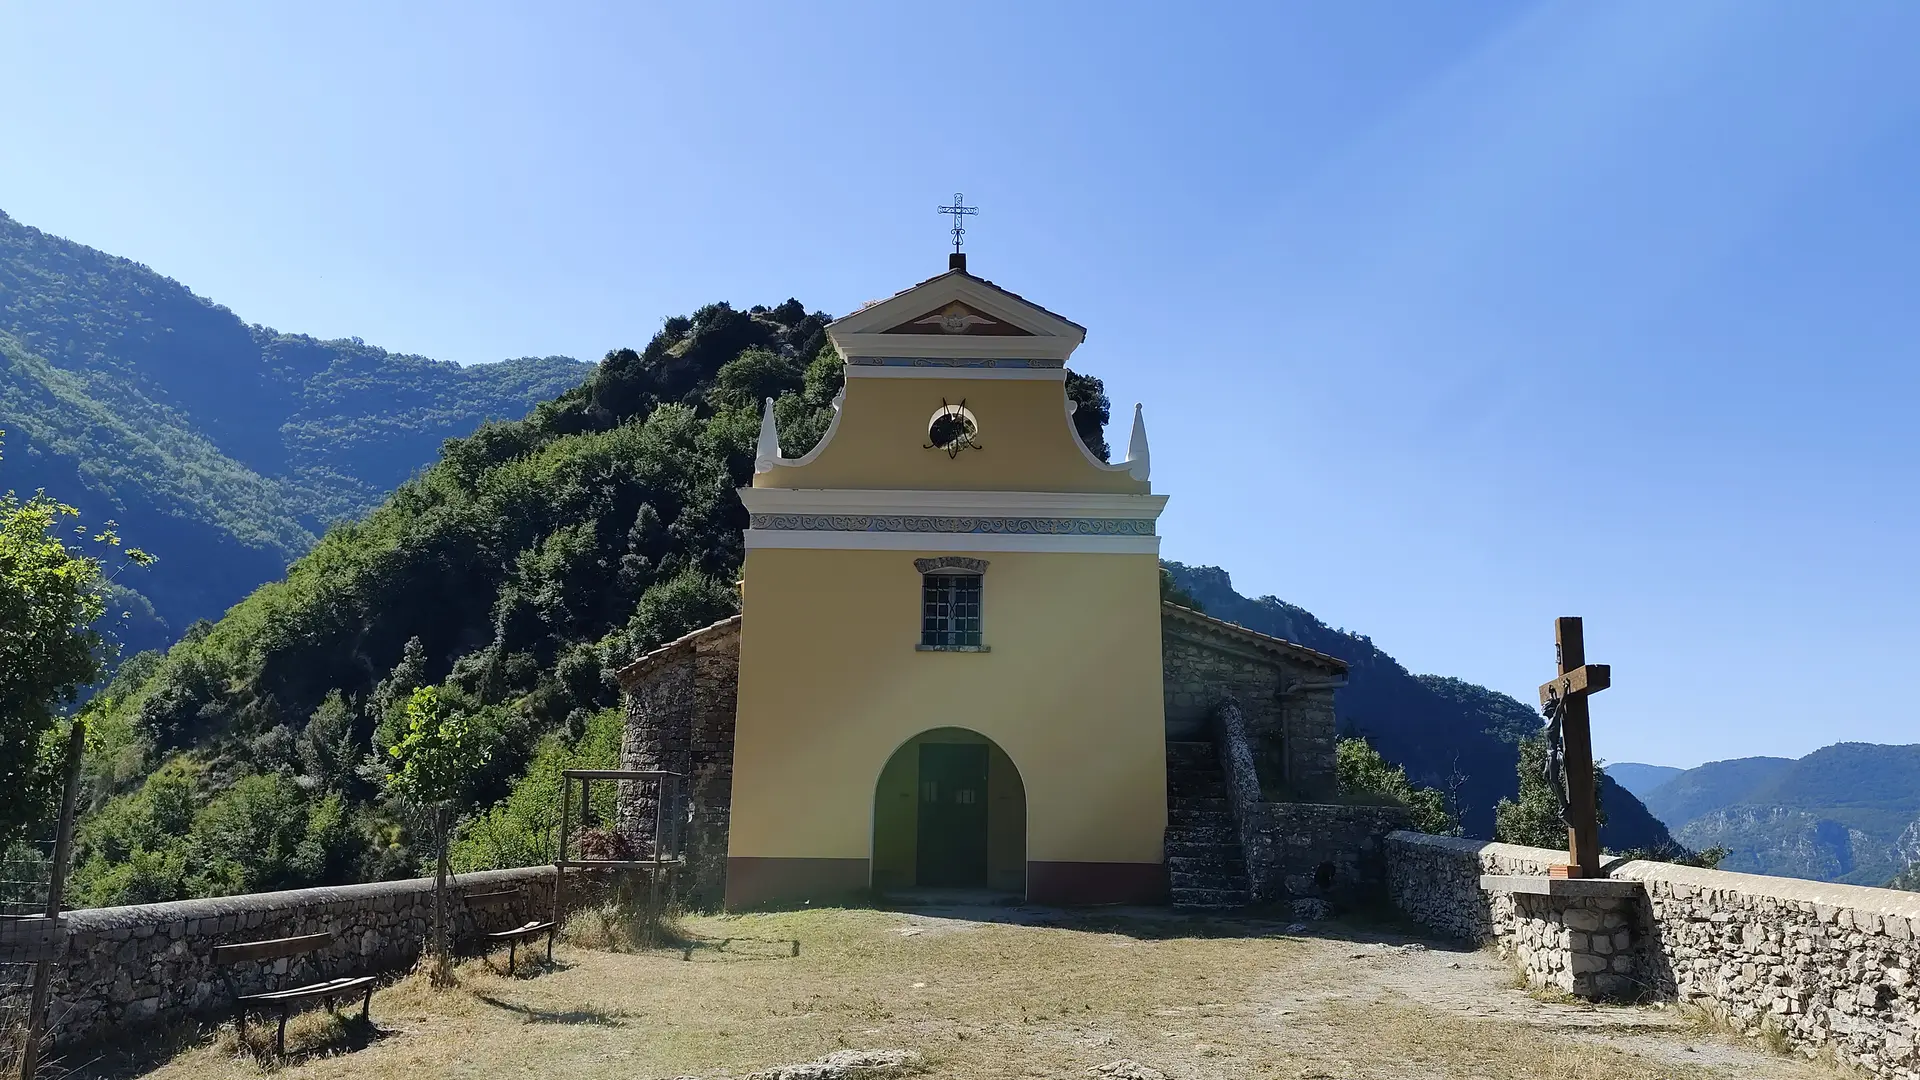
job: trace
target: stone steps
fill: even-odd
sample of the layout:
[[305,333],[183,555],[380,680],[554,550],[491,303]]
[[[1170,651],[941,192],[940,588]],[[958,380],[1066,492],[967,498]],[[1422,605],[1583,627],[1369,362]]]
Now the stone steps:
[[1170,890],[1173,906],[1188,909],[1227,909],[1245,906],[1248,902],[1247,892],[1243,889],[1231,889],[1184,888],[1176,886]]
[[1251,888],[1228,797],[1228,790],[1212,742],[1169,741],[1167,745],[1168,775],[1168,826],[1164,843],[1172,903],[1178,908],[1216,909],[1244,906],[1250,900]]

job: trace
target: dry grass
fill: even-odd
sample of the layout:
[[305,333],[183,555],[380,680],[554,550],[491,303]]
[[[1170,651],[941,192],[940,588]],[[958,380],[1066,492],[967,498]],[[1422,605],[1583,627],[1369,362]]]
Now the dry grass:
[[[1411,952],[1374,945],[1375,929],[1327,927],[1324,937],[1289,936],[1272,924],[1053,914],[1040,925],[941,919],[870,910],[817,910],[763,915],[685,917],[675,923],[683,945],[616,953],[563,945],[551,970],[509,978],[483,960],[460,964],[455,988],[437,991],[416,975],[379,991],[372,1006],[378,1034],[359,1047],[320,1016],[305,1017],[289,1030],[289,1061],[265,1061],[222,1038],[197,1046],[150,1071],[155,1080],[237,1080],[276,1070],[292,1077],[427,1080],[444,1077],[658,1078],[734,1076],[851,1047],[914,1049],[934,1077],[1086,1077],[1093,1066],[1129,1057],[1175,1078],[1505,1077],[1558,1080],[1574,1074],[1636,1080],[1761,1076],[1790,1080],[1831,1074],[1731,1046],[1735,1059],[1687,1058],[1691,1028],[1662,1032],[1638,1010],[1586,1010],[1575,1025],[1558,1010],[1501,987],[1501,972],[1473,953]],[[1595,1027],[1617,1014],[1627,1021],[1613,1035]],[[1500,1008],[1481,1015],[1483,997]]]
[[639,895],[612,898],[592,904],[570,915],[561,930],[560,940],[581,949],[628,953],[670,948],[684,949],[692,941],[678,909],[664,905],[656,898]]

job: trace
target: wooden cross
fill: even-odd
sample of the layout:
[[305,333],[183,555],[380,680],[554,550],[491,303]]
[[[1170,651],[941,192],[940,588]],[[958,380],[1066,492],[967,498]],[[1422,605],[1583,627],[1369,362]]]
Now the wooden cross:
[[1609,666],[1585,663],[1582,619],[1578,617],[1560,617],[1555,622],[1559,677],[1539,687],[1542,706],[1559,700],[1564,750],[1563,768],[1569,804],[1568,848],[1570,864],[1551,868],[1551,877],[1595,878],[1601,876],[1594,764],[1587,697],[1610,686]]

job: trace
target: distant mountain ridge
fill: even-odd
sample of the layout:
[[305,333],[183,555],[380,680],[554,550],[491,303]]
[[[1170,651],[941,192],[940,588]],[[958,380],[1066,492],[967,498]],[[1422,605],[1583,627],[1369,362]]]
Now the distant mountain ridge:
[[1608,775],[1644,802],[1649,794],[1668,781],[1687,771],[1677,767],[1627,762],[1611,762],[1606,765]]
[[1722,846],[1731,850],[1721,865],[1725,869],[1879,886],[1920,863],[1920,745],[1839,743],[1796,759],[1758,757],[1712,762],[1673,777],[1645,796],[1646,806],[1691,848]]
[[143,595],[121,598],[139,616],[130,645],[163,645],[196,619],[215,618],[261,583],[278,577],[334,522],[360,516],[435,457],[444,439],[468,434],[488,418],[512,419],[582,381],[592,366],[564,357],[527,358],[471,367],[387,352],[354,339],[323,341],[244,323],[233,313],[144,266],[26,226],[0,211],[0,465],[0,490],[47,490],[80,507],[88,521],[117,520],[124,536],[162,559],[153,571],[126,581]]
[[[1224,569],[1168,563],[1175,584],[1215,616],[1339,657],[1350,665],[1347,686],[1336,694],[1337,721],[1343,732],[1364,735],[1389,760],[1404,767],[1415,782],[1451,792],[1461,810],[1467,835],[1488,838],[1493,835],[1495,803],[1517,794],[1518,741],[1542,729],[1540,713],[1511,697],[1456,678],[1413,674],[1365,636],[1332,629],[1304,609],[1269,596],[1251,600],[1234,590]],[[1608,775],[1599,794],[1603,813],[1602,844],[1611,850],[1660,848],[1675,839],[1633,794]]]

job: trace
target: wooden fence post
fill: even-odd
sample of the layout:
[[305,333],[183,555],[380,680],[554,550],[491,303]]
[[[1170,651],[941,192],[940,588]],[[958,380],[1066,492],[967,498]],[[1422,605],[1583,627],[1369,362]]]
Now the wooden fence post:
[[[61,911],[67,863],[69,859],[80,771],[83,759],[86,727],[84,720],[76,719],[71,726],[68,743],[66,769],[45,913],[49,920],[58,920]],[[22,1080],[32,1080],[37,1067],[39,1045],[44,1033],[53,962],[50,958],[36,961],[27,1029],[21,1053],[19,1075]]]

